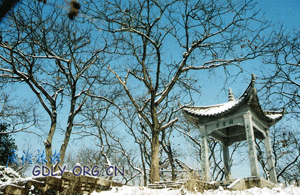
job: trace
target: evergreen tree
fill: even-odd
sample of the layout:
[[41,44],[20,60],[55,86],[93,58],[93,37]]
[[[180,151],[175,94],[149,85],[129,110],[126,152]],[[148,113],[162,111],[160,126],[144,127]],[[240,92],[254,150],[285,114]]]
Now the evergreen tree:
[[[9,156],[11,156],[11,153],[13,149],[17,150],[17,146],[15,145],[15,141],[11,136],[10,134],[0,134],[0,165],[1,165],[5,166],[7,162]],[[9,124],[4,123],[0,123],[0,132],[5,132],[9,126]]]

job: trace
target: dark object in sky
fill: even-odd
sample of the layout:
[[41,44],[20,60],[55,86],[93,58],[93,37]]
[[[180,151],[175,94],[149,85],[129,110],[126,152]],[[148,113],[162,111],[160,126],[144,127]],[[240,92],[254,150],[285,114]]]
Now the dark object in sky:
[[46,4],[47,0],[38,0],[40,2],[44,2],[42,3]]
[[72,1],[71,3],[71,7],[76,9],[79,10],[80,8],[80,4],[76,1]]
[[75,16],[77,16],[80,8],[80,5],[77,1],[73,0],[70,2],[70,4],[71,8],[68,14],[68,18],[69,16],[70,20],[74,20]]
[[1,22],[5,15],[21,0],[1,0],[0,3],[1,1],[0,10],[0,22]]

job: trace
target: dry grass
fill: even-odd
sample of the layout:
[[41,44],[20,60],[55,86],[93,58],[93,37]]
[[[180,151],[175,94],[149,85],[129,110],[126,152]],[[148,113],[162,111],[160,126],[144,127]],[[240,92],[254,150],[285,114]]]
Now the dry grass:
[[204,190],[216,189],[218,188],[214,185],[207,183],[203,181],[201,181],[200,177],[193,173],[189,172],[186,174],[186,178],[187,182],[184,184],[184,188],[189,191],[192,192],[204,192]]

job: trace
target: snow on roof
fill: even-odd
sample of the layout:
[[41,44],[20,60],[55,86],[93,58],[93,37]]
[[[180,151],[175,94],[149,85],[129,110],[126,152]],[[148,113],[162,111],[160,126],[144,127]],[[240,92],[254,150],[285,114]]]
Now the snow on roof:
[[274,114],[267,114],[265,115],[271,119],[275,120],[281,117],[282,117],[283,114],[281,113],[278,113]]
[[252,78],[250,83],[246,90],[245,91],[239,98],[235,99],[234,98],[233,94],[231,89],[229,89],[229,93],[228,102],[221,104],[207,106],[191,107],[183,107],[182,109],[188,114],[193,115],[199,117],[204,117],[219,116],[227,113],[236,109],[243,104],[246,104],[252,107],[254,111],[255,112],[261,117],[268,121],[270,123],[268,124],[273,124],[278,121],[283,117],[284,113],[284,111],[267,111],[263,110],[258,100],[257,91],[255,87],[254,88],[255,82],[255,75],[252,74]]
[[241,99],[236,99],[238,100],[235,100],[221,104],[219,104],[211,106],[196,107],[190,108],[182,108],[189,113],[196,114],[196,115],[200,115],[209,116],[219,114],[227,111],[234,107],[240,102],[241,102]]

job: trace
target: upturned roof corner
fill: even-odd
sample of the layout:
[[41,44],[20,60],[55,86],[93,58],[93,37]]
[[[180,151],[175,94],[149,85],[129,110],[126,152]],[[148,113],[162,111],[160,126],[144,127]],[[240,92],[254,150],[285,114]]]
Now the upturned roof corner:
[[213,105],[207,106],[192,106],[194,107],[189,106],[181,107],[186,116],[190,116],[197,119],[200,123],[202,120],[207,120],[207,118],[218,118],[223,117],[236,112],[243,107],[248,106],[259,118],[263,119],[271,125],[275,124],[277,122],[283,117],[285,110],[281,111],[275,111],[263,110],[259,102],[259,100],[255,86],[255,82],[256,78],[254,74],[251,74],[251,81],[246,89],[243,94],[239,97],[235,99],[231,88],[229,89],[228,98],[228,102],[220,104]]

